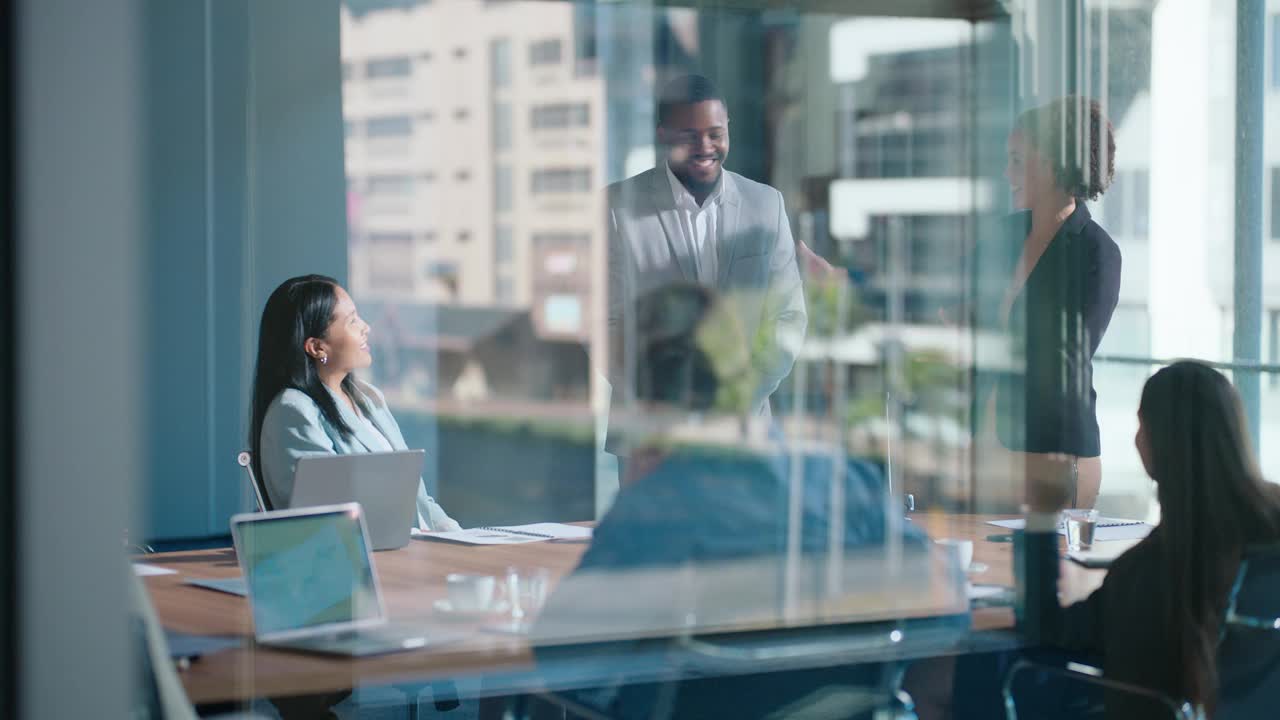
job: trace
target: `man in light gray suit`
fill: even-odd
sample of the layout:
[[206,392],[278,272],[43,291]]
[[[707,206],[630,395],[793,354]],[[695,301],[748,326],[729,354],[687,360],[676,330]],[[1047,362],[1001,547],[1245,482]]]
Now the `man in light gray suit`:
[[657,137],[664,154],[657,167],[608,187],[610,380],[613,387],[612,408],[628,405],[634,385],[635,300],[656,288],[673,283],[692,282],[717,289],[735,315],[750,345],[751,369],[758,383],[751,406],[757,414],[770,415],[769,397],[791,369],[804,338],[807,317],[796,252],[782,196],[777,190],[722,168],[730,147],[728,112],[725,103],[711,81],[692,74],[666,84],[659,98]]

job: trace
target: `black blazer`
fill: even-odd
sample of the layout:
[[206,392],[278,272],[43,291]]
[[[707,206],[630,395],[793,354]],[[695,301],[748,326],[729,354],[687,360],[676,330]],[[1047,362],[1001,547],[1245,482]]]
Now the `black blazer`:
[[[1077,201],[1076,208],[1060,228],[1033,269],[1011,307],[1008,326],[1016,353],[1020,348],[1025,363],[1023,372],[979,376],[977,416],[985,411],[989,391],[998,387],[996,429],[1002,444],[1012,450],[1041,453],[1056,452],[1088,457],[1101,455],[1092,360],[1117,306],[1121,272],[1121,253],[1116,243],[1092,218],[1082,199]],[[1030,227],[1030,212],[1012,215],[1001,243],[980,256],[980,268],[991,274],[980,285],[985,291],[978,300],[979,325],[1001,328],[1000,306]]]
[[[1162,617],[1150,601],[1151,593],[1177,592],[1164,577],[1161,559],[1163,530],[1157,526],[1150,535],[1114,561],[1101,587],[1086,599],[1060,609],[1057,596],[1058,537],[1056,533],[1026,533],[1027,546],[1050,571],[1028,601],[1039,606],[1044,625],[1039,628],[1040,640],[1046,644],[1087,654],[1100,661],[1107,678],[1153,689],[1175,698],[1179,696],[1178,662]],[[1125,693],[1107,693],[1107,717],[1140,720],[1169,716],[1150,702]]]

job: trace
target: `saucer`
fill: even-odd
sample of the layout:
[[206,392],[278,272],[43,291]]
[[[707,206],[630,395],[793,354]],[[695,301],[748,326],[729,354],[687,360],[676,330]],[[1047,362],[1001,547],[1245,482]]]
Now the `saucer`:
[[436,612],[459,617],[484,617],[506,612],[510,609],[505,601],[499,601],[487,607],[481,608],[456,608],[446,597],[433,602],[433,607]]

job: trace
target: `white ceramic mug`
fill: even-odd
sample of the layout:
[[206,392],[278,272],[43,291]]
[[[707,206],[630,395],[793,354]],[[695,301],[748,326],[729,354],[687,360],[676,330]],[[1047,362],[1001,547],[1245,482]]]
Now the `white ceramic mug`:
[[945,539],[937,539],[935,543],[948,549],[954,556],[962,571],[967,571],[972,564],[973,559],[974,545],[971,540],[955,539]]

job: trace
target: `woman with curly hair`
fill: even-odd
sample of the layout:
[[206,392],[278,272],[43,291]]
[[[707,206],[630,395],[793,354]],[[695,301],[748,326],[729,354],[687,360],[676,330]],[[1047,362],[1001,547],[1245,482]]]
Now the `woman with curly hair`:
[[1007,477],[1025,479],[1025,487],[1009,486],[996,503],[1020,505],[1040,482],[1069,477],[1074,507],[1093,507],[1101,481],[1100,442],[1091,362],[1117,304],[1121,273],[1121,255],[1117,244],[1092,217],[1084,202],[1102,196],[1114,176],[1114,130],[1095,101],[1069,96],[1021,114],[1008,138],[1008,162],[1005,172],[1017,210],[997,254],[1001,257],[994,284],[997,293],[980,305],[980,323],[1008,331],[1015,340],[1014,355],[1026,363],[1016,371],[986,383],[978,398],[985,406],[981,435],[999,440],[990,446],[1009,460]]

